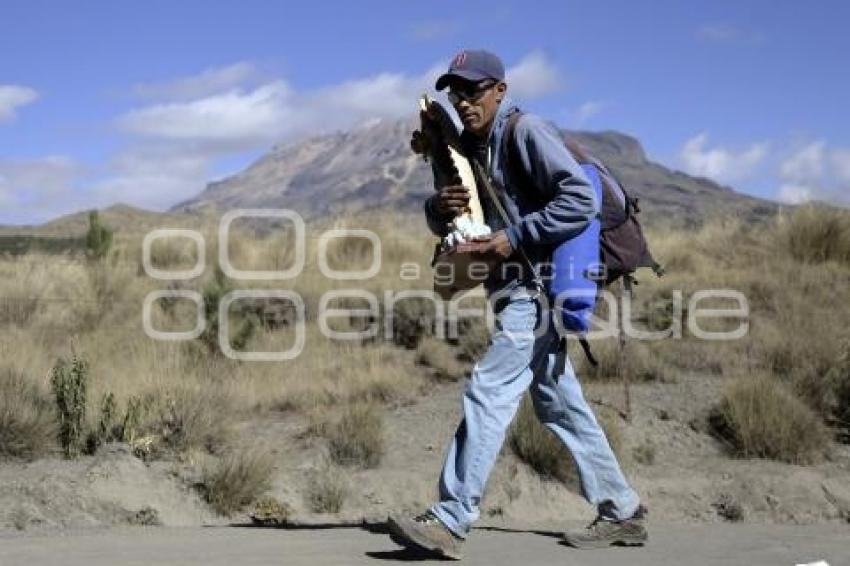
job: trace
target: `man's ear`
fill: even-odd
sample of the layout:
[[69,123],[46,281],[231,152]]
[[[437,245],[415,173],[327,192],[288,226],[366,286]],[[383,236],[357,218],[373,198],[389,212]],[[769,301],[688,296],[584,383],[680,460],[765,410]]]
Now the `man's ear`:
[[496,90],[495,94],[496,96],[496,101],[500,103],[506,95],[507,88],[507,84],[504,82],[500,82],[495,86]]

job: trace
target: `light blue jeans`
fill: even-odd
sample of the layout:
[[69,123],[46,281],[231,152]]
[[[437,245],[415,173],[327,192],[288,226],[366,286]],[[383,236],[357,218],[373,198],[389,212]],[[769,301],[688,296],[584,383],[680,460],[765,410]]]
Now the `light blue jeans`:
[[[487,351],[474,367],[463,394],[463,418],[449,447],[439,483],[439,501],[430,509],[456,535],[463,538],[479,516],[479,505],[489,475],[504,441],[506,433],[525,391],[529,389],[537,418],[568,447],[576,463],[583,495],[602,515],[616,519],[630,518],[638,507],[639,497],[626,481],[604,433],[587,402],[569,360],[558,355],[559,336],[550,318],[547,331],[534,338],[539,316],[550,316],[538,312],[538,302],[526,292],[514,294],[494,303],[495,328]],[[563,373],[558,374],[560,360],[563,364]]]

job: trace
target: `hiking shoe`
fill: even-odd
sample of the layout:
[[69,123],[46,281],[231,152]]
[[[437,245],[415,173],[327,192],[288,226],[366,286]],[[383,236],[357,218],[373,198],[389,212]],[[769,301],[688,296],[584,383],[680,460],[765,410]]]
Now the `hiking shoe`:
[[437,556],[457,560],[462,559],[461,548],[463,540],[450,531],[432,512],[429,511],[413,518],[390,516],[387,521],[390,537],[397,545],[418,550]]
[[568,531],[563,534],[564,542],[575,548],[604,548],[615,545],[622,546],[641,546],[647,541],[648,535],[643,523],[646,511],[642,505],[631,518],[624,520],[617,520],[605,517],[600,515],[582,531]]

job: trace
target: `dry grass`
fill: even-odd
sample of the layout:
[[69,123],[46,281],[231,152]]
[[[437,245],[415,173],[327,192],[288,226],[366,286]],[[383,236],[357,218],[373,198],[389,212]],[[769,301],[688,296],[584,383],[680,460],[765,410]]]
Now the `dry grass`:
[[622,379],[625,371],[629,372],[630,379],[637,381],[672,381],[672,373],[667,366],[652,354],[647,344],[633,340],[626,340],[625,349],[622,353],[617,339],[604,339],[590,342],[591,351],[599,365],[593,366],[577,344],[571,344],[570,349],[571,360],[575,361],[577,366],[577,373],[580,377],[604,381]]
[[46,454],[56,447],[56,441],[58,430],[54,406],[44,388],[14,370],[0,370],[0,457],[33,459]]
[[371,404],[360,403],[348,406],[338,420],[323,428],[323,432],[327,438],[331,460],[336,464],[366,468],[377,468],[384,454],[383,421],[378,408]]
[[243,509],[251,504],[270,489],[274,463],[268,452],[259,450],[246,450],[226,455],[214,464],[208,464],[203,471],[203,494],[208,503],[220,514],[228,516]]
[[573,460],[569,452],[561,441],[537,419],[531,400],[527,395],[522,402],[509,432],[509,442],[512,450],[518,457],[543,477],[555,479],[565,483],[574,483],[577,477]]
[[795,260],[807,263],[815,263],[831,261],[850,263],[850,212],[830,207],[811,205],[797,208],[782,224],[784,238],[789,252]]
[[850,339],[843,344],[841,354],[827,373],[826,380],[829,388],[832,392],[831,403],[832,414],[836,425],[841,431],[846,440],[850,440]]
[[728,386],[720,403],[715,409],[710,419],[713,430],[722,438],[728,441],[735,454],[744,457],[760,457],[798,464],[812,463],[819,460],[827,446],[829,437],[820,419],[809,407],[795,397],[789,389],[774,378],[762,375],[737,380]]
[[460,380],[469,374],[469,365],[459,361],[457,349],[453,347],[443,340],[431,337],[427,337],[421,341],[418,347],[416,359],[418,363],[430,369],[432,376],[439,381],[448,381],[452,382]]
[[[332,423],[330,416],[362,404],[374,406],[412,400],[432,386],[427,376],[458,380],[486,348],[489,334],[481,321],[466,321],[457,340],[436,340],[434,306],[425,298],[398,300],[391,319],[395,337],[388,341],[383,323],[384,291],[429,290],[432,278],[427,265],[433,244],[420,217],[368,214],[309,225],[305,269],[299,277],[286,281],[238,282],[238,288],[295,290],[304,300],[306,308],[306,347],[296,359],[277,363],[247,363],[210,355],[199,345],[152,340],[140,330],[140,307],[149,291],[168,288],[170,283],[151,279],[139,267],[143,224],[123,223],[117,227],[113,249],[106,261],[90,262],[76,256],[30,253],[21,257],[0,259],[0,355],[15,372],[45,376],[55,359],[83,351],[91,366],[90,400],[113,394],[118,414],[123,415],[131,401],[142,403],[134,437],[157,436],[164,453],[198,450],[220,452],[227,443],[234,423],[268,411],[285,410],[315,416],[316,422]],[[648,343],[630,342],[629,368],[635,381],[673,379],[682,371],[712,376],[765,373],[784,382],[823,419],[846,424],[850,378],[844,370],[846,322],[850,316],[850,274],[843,237],[849,226],[844,213],[805,208],[788,218],[758,226],[713,220],[695,232],[648,231],[653,250],[669,271],[661,281],[647,274],[636,289],[635,323],[662,329],[674,316],[667,305],[673,290],[681,290],[685,298],[704,288],[727,288],[743,290],[751,305],[751,329],[745,338],[730,342],[706,342],[685,334],[683,339]],[[365,281],[331,281],[318,268],[318,236],[327,227],[369,228],[382,237],[382,264],[378,275]],[[317,325],[319,300],[326,291],[354,288],[374,292],[382,308],[376,321],[368,317],[343,321],[345,329],[362,329],[377,321],[380,331],[374,340],[336,341],[322,335]],[[235,266],[244,269],[283,269],[293,262],[291,235],[281,230],[259,233],[235,225],[229,251]],[[361,269],[371,262],[371,246],[361,238],[341,238],[328,248],[328,261],[335,270]],[[592,345],[603,366],[598,371],[582,366],[583,354],[574,345],[571,350],[581,378],[618,379],[622,374],[614,341]],[[293,327],[260,328],[245,345],[245,351],[283,351],[296,341]],[[191,241],[177,240],[154,246],[155,266],[184,269],[194,259]],[[184,330],[192,325],[193,306],[185,299],[179,304],[155,306],[154,320],[160,330]],[[207,270],[200,278],[180,283],[180,288],[200,291],[210,282],[217,259],[216,217],[197,227],[206,239]],[[419,263],[420,277],[401,277],[403,263]],[[398,226],[410,227],[410,234],[398,239]]]
[[149,430],[158,431],[165,447],[178,453],[199,449],[212,453],[220,452],[231,436],[232,414],[232,401],[225,390],[217,387],[211,383],[208,387],[200,388],[179,387],[162,393],[161,397],[153,401],[153,405],[147,425]]
[[[523,399],[508,435],[509,446],[517,456],[543,477],[557,480],[567,484],[575,484],[578,479],[573,458],[569,451],[556,435],[540,422],[536,415],[531,399],[527,394]],[[619,460],[623,445],[623,435],[618,419],[607,411],[597,411],[596,415],[598,422],[605,433],[610,446]]]
[[349,487],[344,474],[332,465],[327,464],[322,468],[313,472],[308,481],[304,496],[310,510],[316,513],[340,513],[349,494]]

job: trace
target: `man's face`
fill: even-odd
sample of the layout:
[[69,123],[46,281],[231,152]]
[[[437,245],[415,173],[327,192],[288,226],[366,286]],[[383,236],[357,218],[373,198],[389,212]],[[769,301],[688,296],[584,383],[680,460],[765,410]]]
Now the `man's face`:
[[449,84],[448,96],[463,124],[465,129],[479,136],[486,136],[489,132],[498,109],[499,105],[503,98],[507,87],[505,83],[492,80],[475,82],[456,80]]

